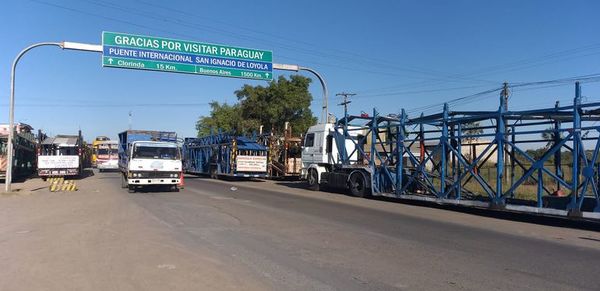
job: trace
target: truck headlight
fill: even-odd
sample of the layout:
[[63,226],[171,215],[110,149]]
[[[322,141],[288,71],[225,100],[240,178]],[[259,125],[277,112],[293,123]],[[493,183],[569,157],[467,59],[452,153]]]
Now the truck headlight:
[[133,177],[139,177],[139,173],[133,173]]
[[176,178],[178,175],[176,173],[174,173],[170,175],[172,176],[170,177]]

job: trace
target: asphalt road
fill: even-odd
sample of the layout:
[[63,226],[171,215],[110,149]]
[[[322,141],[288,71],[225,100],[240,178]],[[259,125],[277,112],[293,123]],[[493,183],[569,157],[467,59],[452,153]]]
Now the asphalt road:
[[0,283],[4,290],[63,289],[92,290],[162,290],[166,289],[261,290],[433,290],[600,290],[598,267],[600,260],[600,232],[572,229],[503,220],[445,210],[349,197],[343,195],[299,189],[297,183],[219,181],[188,177],[185,189],[177,193],[151,192],[130,194],[121,189],[117,173],[101,173],[80,181],[80,191],[71,193],[34,193],[25,197],[5,197],[0,200]]

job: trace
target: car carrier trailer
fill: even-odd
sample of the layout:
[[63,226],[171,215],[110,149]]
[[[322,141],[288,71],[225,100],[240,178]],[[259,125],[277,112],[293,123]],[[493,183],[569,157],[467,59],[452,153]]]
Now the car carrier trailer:
[[185,138],[183,146],[184,164],[185,173],[200,175],[208,175],[213,178],[224,177],[265,178],[267,175],[267,148],[263,145],[243,136],[236,136],[222,133],[220,134],[212,135],[199,138]]
[[[573,103],[561,106],[557,101],[554,107],[515,111],[508,110],[506,104],[507,84],[501,92],[498,110],[482,111],[454,111],[445,103],[440,113],[410,117],[403,109],[400,114],[382,115],[374,109],[372,115],[346,115],[334,124],[320,124],[310,127],[306,135],[302,155],[303,168],[301,178],[307,180],[309,189],[317,190],[322,186],[345,189],[354,196],[383,196],[442,204],[486,208],[502,211],[524,212],[545,215],[600,219],[600,117],[600,102],[582,103],[581,88],[577,81]],[[542,155],[533,155],[528,149],[539,145]]]

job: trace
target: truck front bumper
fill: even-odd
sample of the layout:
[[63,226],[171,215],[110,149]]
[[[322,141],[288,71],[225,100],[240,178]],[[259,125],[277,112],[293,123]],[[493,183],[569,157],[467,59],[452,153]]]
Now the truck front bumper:
[[76,169],[71,168],[67,169],[39,169],[38,172],[38,176],[44,177],[45,176],[68,176],[79,175],[79,169]]
[[150,185],[176,185],[180,184],[180,179],[178,178],[129,178],[128,180],[128,184],[131,185],[137,185],[141,186]]
[[98,162],[96,166],[98,169],[107,170],[115,170],[119,169],[117,161],[110,161],[106,162]]

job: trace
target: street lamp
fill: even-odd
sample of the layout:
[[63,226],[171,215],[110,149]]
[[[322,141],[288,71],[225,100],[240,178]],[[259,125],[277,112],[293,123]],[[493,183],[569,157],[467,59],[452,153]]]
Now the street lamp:
[[14,135],[14,102],[15,80],[15,73],[18,62],[25,53],[34,48],[42,46],[57,46],[63,49],[96,52],[102,52],[103,50],[102,45],[98,45],[70,42],[41,42],[28,46],[20,52],[14,60],[11,69],[11,77],[9,109],[9,131],[7,151],[7,165],[5,181],[5,192],[11,192],[12,172],[14,155],[13,151]]

